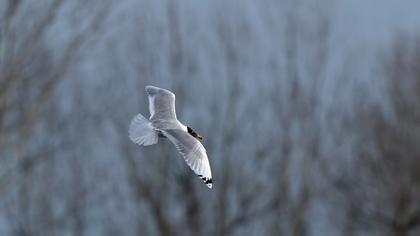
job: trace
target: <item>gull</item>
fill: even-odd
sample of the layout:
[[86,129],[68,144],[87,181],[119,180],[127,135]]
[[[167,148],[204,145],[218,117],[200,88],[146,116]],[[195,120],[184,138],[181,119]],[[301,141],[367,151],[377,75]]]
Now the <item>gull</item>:
[[146,146],[158,143],[158,138],[167,138],[173,143],[188,165],[202,180],[209,188],[212,188],[212,176],[209,161],[205,149],[200,141],[203,137],[187,126],[178,121],[175,110],[175,95],[171,91],[153,86],[145,86],[145,90],[148,96],[150,116],[149,120],[140,114],[136,115],[131,121],[129,128],[129,138],[135,143],[141,146]]

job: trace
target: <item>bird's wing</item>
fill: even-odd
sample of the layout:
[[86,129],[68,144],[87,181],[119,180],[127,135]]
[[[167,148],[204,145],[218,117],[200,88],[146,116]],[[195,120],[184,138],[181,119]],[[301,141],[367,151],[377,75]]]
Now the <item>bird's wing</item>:
[[158,142],[158,134],[157,132],[152,125],[152,123],[140,114],[138,114],[132,119],[130,124],[129,127],[129,136],[131,140],[135,143],[139,145],[143,145],[145,146],[155,144]]
[[150,120],[165,120],[176,119],[175,106],[175,96],[171,91],[152,86],[146,86],[145,89],[148,95],[149,103],[149,108],[151,116],[150,115]]
[[177,149],[181,154],[191,169],[203,180],[207,187],[212,188],[212,176],[209,161],[207,156],[206,151],[202,144],[195,138],[189,134],[182,130],[176,129],[161,130],[161,132],[175,145]]

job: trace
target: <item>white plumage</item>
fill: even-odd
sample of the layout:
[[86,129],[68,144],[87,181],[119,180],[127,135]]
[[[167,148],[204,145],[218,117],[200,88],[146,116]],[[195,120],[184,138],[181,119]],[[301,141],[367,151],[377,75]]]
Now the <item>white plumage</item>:
[[158,135],[155,131],[150,121],[145,118],[140,114],[137,114],[132,120],[129,127],[129,136],[132,141],[137,144],[146,146],[150,145],[155,144],[158,142]]
[[175,95],[171,92],[167,90],[152,86],[146,86],[146,91],[148,95],[150,115],[150,120],[148,120],[140,114],[136,115],[132,120],[129,127],[129,136],[132,141],[139,145],[148,145],[157,144],[159,136],[166,137],[173,143],[188,165],[202,180],[209,188],[212,188],[212,176],[209,161],[205,149],[199,140],[202,137],[188,127],[179,122],[176,117],[175,106]]

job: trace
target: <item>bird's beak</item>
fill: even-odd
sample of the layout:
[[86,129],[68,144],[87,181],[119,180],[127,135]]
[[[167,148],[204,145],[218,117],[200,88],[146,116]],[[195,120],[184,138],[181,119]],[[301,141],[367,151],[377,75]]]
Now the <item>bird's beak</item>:
[[203,138],[200,134],[196,134],[196,138],[199,140],[203,140]]

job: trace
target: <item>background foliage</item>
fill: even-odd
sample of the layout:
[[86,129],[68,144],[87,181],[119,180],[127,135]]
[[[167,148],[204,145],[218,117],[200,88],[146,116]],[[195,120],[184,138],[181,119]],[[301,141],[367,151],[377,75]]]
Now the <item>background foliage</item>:
[[[161,0],[157,1],[3,0],[0,4],[0,235],[367,235],[418,235],[420,220],[420,79],[418,26],[420,21],[415,10],[420,6],[415,0],[395,5],[392,1],[309,1],[305,0],[223,1]],[[148,114],[148,103],[143,87],[149,84],[170,89],[177,95],[178,119],[203,134],[214,176],[214,189],[208,190],[188,168],[170,143],[164,140],[158,145],[140,148],[129,141],[127,131],[130,119],[137,113]]]

